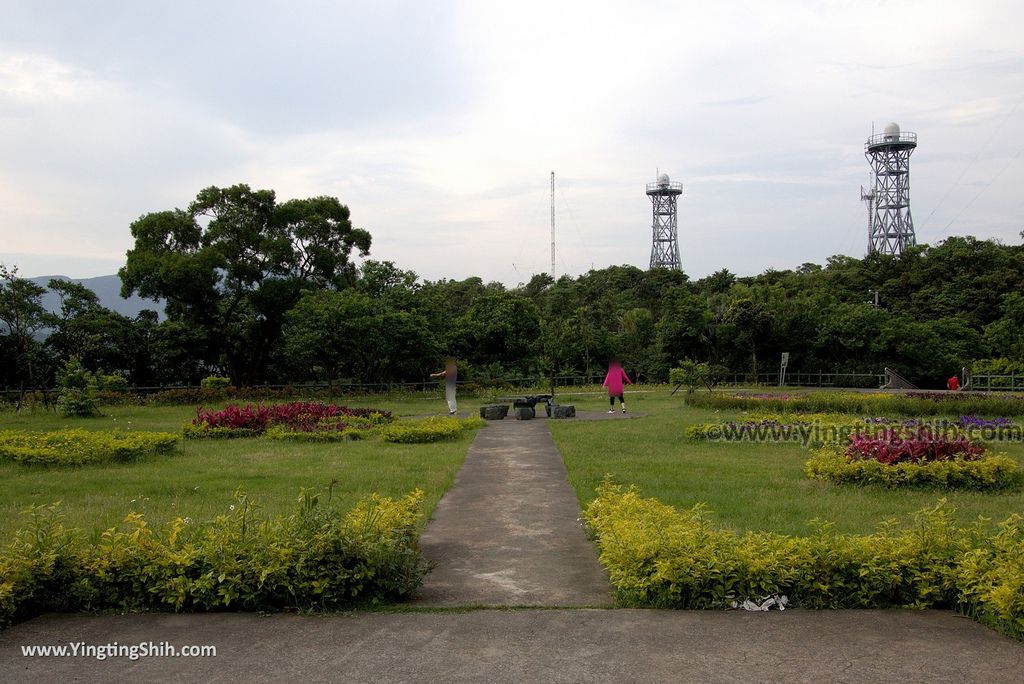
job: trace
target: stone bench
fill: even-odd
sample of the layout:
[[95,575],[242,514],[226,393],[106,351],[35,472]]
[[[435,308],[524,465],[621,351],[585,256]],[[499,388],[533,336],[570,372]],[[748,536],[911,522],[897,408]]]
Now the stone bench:
[[561,419],[574,418],[576,415],[575,405],[555,405],[551,410],[550,417],[554,419]]
[[480,417],[489,420],[503,420],[507,415],[510,408],[506,405],[490,405],[480,407]]
[[532,420],[535,416],[535,408],[528,406],[519,406],[514,409],[514,415],[517,420]]

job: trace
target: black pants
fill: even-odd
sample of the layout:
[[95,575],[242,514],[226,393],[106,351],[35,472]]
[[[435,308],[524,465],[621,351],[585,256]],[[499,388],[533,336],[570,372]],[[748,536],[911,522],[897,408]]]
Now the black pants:
[[611,394],[609,398],[610,400],[610,405],[614,407],[615,403],[615,399],[618,398],[620,404],[624,404],[624,396],[625,395],[621,394],[616,396]]

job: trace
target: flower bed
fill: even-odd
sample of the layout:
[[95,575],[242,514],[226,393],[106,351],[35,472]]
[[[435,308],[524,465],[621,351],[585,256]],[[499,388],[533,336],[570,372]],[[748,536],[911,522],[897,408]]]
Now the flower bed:
[[882,464],[907,463],[914,463],[918,464],[952,460],[979,460],[985,453],[985,449],[980,445],[972,443],[963,435],[949,437],[937,433],[926,427],[920,427],[915,429],[905,430],[887,428],[873,434],[861,433],[851,436],[845,455],[849,460],[864,461],[876,461]]
[[1013,422],[1008,418],[1000,417],[989,419],[984,418],[974,415],[961,415],[956,421],[959,426],[963,428],[974,428],[992,430],[997,430],[1014,427]]
[[398,500],[372,495],[343,515],[317,505],[319,497],[305,492],[300,498],[300,508],[294,515],[267,518],[242,494],[228,513],[205,525],[195,525],[186,518],[177,518],[162,529],[149,526],[141,514],[130,513],[120,527],[106,532],[97,543],[89,543],[85,534],[65,528],[55,504],[31,510],[31,526],[18,532],[8,547],[0,552],[0,628],[47,611],[151,611],[278,610],[283,609],[332,610],[408,597],[418,588],[428,568],[415,543],[423,519],[421,490]]
[[185,436],[191,438],[216,438],[249,437],[262,435],[272,426],[281,428],[274,433],[314,433],[341,432],[379,426],[395,420],[391,412],[372,408],[355,408],[315,402],[292,402],[267,406],[260,405],[230,406],[217,411],[198,408],[196,417],[185,429]]
[[145,456],[168,453],[174,450],[179,440],[179,436],[169,433],[113,431],[89,431],[81,429],[66,429],[49,432],[23,431],[8,430],[0,431],[0,458],[26,464],[71,465],[132,461]]
[[821,441],[823,433],[844,431],[848,434],[857,427],[863,427],[863,421],[834,414],[788,414],[752,413],[739,420],[716,423],[692,424],[683,431],[688,439],[698,441],[798,442],[804,444],[814,440]]
[[951,437],[933,432],[928,427],[908,430],[884,429],[880,433],[851,435],[847,444],[829,443],[815,450],[805,464],[805,472],[808,477],[843,484],[876,484],[888,487],[932,487],[954,489],[992,490],[1015,488],[1021,486],[1021,476],[1016,461],[1004,455],[989,453],[984,447],[969,440],[963,435]]
[[686,396],[686,402],[693,406],[716,409],[736,409],[750,411],[768,411],[786,413],[842,413],[868,416],[883,415],[915,416],[960,415],[1005,416],[1024,416],[1024,396],[1003,394],[995,395],[975,393],[869,392],[810,392],[802,394],[697,392]]
[[952,523],[952,511],[943,505],[915,514],[913,526],[884,525],[872,535],[842,535],[822,523],[811,536],[798,537],[762,532],[739,533],[715,528],[702,505],[682,511],[652,499],[641,498],[637,492],[606,481],[583,513],[621,605],[636,607],[719,609],[746,598],[785,594],[797,606],[812,608],[841,608],[936,607],[955,608],[1018,639],[1024,637],[1024,527],[1019,516],[1010,517],[994,534],[980,529],[962,530]]
[[684,433],[689,440],[700,441],[798,442],[805,445],[835,442],[846,443],[849,438],[857,433],[879,435],[890,429],[910,430],[926,428],[951,439],[965,438],[976,441],[1022,441],[1024,434],[1021,426],[1004,417],[988,419],[972,415],[963,415],[954,420],[943,418],[895,418],[879,416],[860,418],[828,413],[772,413],[752,412],[737,420],[718,423],[704,423],[687,426]]

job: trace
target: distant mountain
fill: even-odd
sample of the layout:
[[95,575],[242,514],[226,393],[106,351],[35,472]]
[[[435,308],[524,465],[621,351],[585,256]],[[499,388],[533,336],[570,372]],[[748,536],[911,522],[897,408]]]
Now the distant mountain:
[[[101,305],[116,312],[128,317],[134,317],[144,309],[156,310],[163,319],[164,308],[161,302],[134,296],[125,299],[120,296],[121,281],[117,275],[110,275],[90,278],[79,279],[62,276],[42,276],[28,279],[43,287],[47,287],[47,283],[52,279],[56,279],[75,282],[83,285],[93,291],[97,296]],[[56,294],[48,291],[42,298],[42,304],[50,313],[59,310],[59,299]]]

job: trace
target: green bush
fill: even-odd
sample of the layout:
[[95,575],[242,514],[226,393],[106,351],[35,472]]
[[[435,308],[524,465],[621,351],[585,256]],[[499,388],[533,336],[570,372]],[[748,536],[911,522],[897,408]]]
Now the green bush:
[[58,591],[71,583],[68,568],[74,555],[66,553],[76,540],[76,535],[64,527],[56,504],[28,508],[24,513],[29,526],[16,532],[13,539],[0,554],[0,630],[18,620],[29,618],[48,610],[64,610],[66,605]]
[[88,390],[64,388],[59,391],[57,403],[57,408],[64,417],[92,417],[100,415],[94,391]]
[[911,487],[981,490],[999,490],[1020,488],[1022,483],[1020,470],[1015,460],[1004,455],[991,454],[972,460],[958,458],[921,463],[902,462],[886,463],[868,459],[848,459],[840,445],[830,444],[815,450],[805,464],[805,473],[808,477],[842,484],[879,485],[890,488]]
[[177,518],[161,529],[151,527],[139,513],[130,513],[121,526],[106,531],[95,545],[87,542],[84,533],[66,530],[55,505],[31,510],[32,521],[0,555],[0,627],[45,611],[153,611],[274,610],[278,609],[333,610],[407,597],[419,587],[428,567],[415,545],[422,518],[422,492],[418,490],[399,500],[373,495],[362,500],[344,515],[320,506],[316,494],[302,493],[298,512],[289,516],[265,518],[245,495],[240,493],[230,511],[206,525],[196,525],[186,518]]
[[705,362],[697,362],[691,359],[685,359],[680,362],[678,367],[671,368],[669,372],[669,382],[678,386],[685,385],[689,394],[693,394],[698,386],[705,385],[710,389],[712,385],[711,380],[711,366]]
[[607,568],[620,605],[667,608],[723,608],[735,600],[785,593],[796,606],[815,608],[955,607],[1018,638],[1024,633],[1024,540],[1019,517],[1010,518],[993,536],[980,524],[968,531],[953,525],[952,510],[943,503],[915,514],[912,525],[883,524],[871,535],[839,535],[830,524],[818,524],[811,536],[797,537],[765,532],[739,533],[715,528],[702,504],[683,512],[607,481],[583,514],[596,539],[602,564]]
[[717,423],[704,423],[702,424],[692,424],[687,426],[684,431],[684,435],[688,440],[699,441],[715,438],[721,435],[722,425]]
[[[1024,361],[1001,358],[991,358],[973,361],[971,365],[971,373],[976,376],[1016,376],[1024,380]],[[982,386],[996,388],[1011,388],[1013,384],[1013,377],[996,377],[983,382],[979,381]],[[1017,386],[1022,385],[1019,380]]]
[[62,415],[70,417],[90,417],[100,415],[96,401],[96,394],[98,387],[96,377],[82,366],[77,357],[72,357],[66,362],[57,379],[59,388],[57,406]]
[[201,389],[216,390],[225,390],[231,386],[230,378],[222,376],[212,375],[206,377],[201,380],[200,385]]
[[26,464],[77,465],[111,462],[125,462],[156,454],[165,454],[173,451],[179,440],[178,436],[168,433],[151,432],[91,431],[80,429],[66,429],[50,432],[0,430],[0,458]]
[[101,392],[118,393],[127,393],[129,389],[129,384],[127,379],[120,373],[106,374],[101,371],[94,375],[96,382],[97,390]]
[[477,417],[461,419],[446,417],[433,417],[414,421],[401,421],[382,427],[379,431],[383,441],[395,443],[427,443],[455,439],[465,431],[478,429],[484,425],[485,421]]

